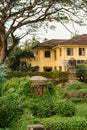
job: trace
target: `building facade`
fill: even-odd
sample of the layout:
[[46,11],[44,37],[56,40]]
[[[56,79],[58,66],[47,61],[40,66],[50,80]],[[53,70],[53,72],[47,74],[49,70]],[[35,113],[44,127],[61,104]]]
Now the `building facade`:
[[59,70],[62,71],[67,71],[68,67],[68,61],[72,58],[74,58],[75,59],[77,64],[84,63],[86,64],[87,62],[87,34],[83,34],[85,35],[78,36],[68,40],[58,40],[56,39],[47,41],[39,44],[35,47],[33,49],[34,54],[35,58],[31,59],[32,60],[26,59],[27,64],[31,63],[32,66],[39,66],[39,70],[40,72],[47,71]]

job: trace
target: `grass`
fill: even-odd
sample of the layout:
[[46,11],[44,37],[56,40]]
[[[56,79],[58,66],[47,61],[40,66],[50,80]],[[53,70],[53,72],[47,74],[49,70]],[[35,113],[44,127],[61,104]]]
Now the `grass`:
[[76,115],[82,117],[86,117],[87,119],[87,102],[81,102],[76,104],[76,108],[77,110]]

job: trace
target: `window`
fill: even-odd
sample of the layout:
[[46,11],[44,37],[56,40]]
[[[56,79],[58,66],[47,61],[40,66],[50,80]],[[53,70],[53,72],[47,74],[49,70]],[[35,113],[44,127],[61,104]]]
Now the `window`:
[[73,54],[73,48],[67,48],[67,55],[68,55],[72,56]]
[[62,55],[62,51],[60,47],[60,57]]
[[48,72],[52,71],[52,67],[43,67],[43,70],[47,72]]
[[54,60],[56,60],[56,51],[54,51]]
[[59,66],[59,71],[62,71],[62,66]]
[[50,58],[50,51],[45,51],[45,58]]
[[57,70],[57,66],[54,66],[54,70]]
[[85,55],[85,48],[79,48],[79,55],[81,56]]

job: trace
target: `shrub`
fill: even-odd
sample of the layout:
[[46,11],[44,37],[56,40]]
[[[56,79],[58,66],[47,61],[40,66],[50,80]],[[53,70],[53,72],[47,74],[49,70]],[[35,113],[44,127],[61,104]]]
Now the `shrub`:
[[64,83],[68,81],[68,72],[63,72],[56,70],[51,72],[49,73],[51,73],[51,77],[50,77],[53,83],[54,82],[56,84],[61,83],[59,82]]
[[21,109],[18,109],[18,102],[17,97],[18,99],[17,95],[13,95],[9,94],[9,95],[1,97],[0,98],[0,128],[8,127],[10,124],[10,123],[13,119],[18,117],[21,113],[22,112]]
[[77,81],[70,82],[66,84],[64,88],[59,90],[59,94],[61,98],[72,101],[73,102],[77,102],[86,101],[87,99],[87,88],[85,83],[81,82],[76,80]]
[[19,90],[20,88],[20,79],[18,78],[14,78],[7,80],[3,85],[1,92],[2,92],[2,95],[6,93],[13,93]]
[[55,94],[55,86],[52,82],[48,82],[46,87],[48,88],[46,88],[48,93],[52,95],[53,94]]
[[35,119],[35,121],[32,121],[35,123],[42,124],[46,127],[44,128],[47,128],[47,130],[87,130],[87,119],[79,117],[75,117],[77,116],[70,118],[71,117],[67,118],[63,118],[65,117],[60,118],[56,116],[52,117],[48,119],[49,118],[39,119]]
[[33,116],[40,117],[40,118],[52,116],[53,114],[52,115],[53,110],[51,109],[53,109],[53,105],[51,99],[46,98],[48,99],[36,98],[38,99],[34,99],[31,101],[30,108],[33,115]]
[[75,115],[76,111],[75,105],[71,102],[67,101],[60,100],[55,103],[54,112],[57,112],[55,113],[61,116],[71,117]]
[[40,117],[46,117],[56,115],[56,114],[60,116],[71,116],[75,115],[76,109],[73,103],[69,102],[66,102],[62,100],[58,101],[60,100],[56,100],[57,97],[56,96],[52,98],[52,97],[49,96],[47,97],[34,99],[31,101],[30,108],[33,115],[33,116]]
[[67,90],[79,90],[85,87],[85,84],[77,80],[74,81],[67,84],[66,84],[65,88],[66,86]]
[[57,70],[55,70],[51,72],[51,77],[54,78],[59,78],[59,73],[61,73]]
[[9,66],[13,71],[18,69],[20,65],[20,56],[22,52],[23,51],[19,48],[21,47],[15,46],[13,50],[11,52],[8,58],[8,64]]
[[34,92],[32,90],[31,81],[29,80],[24,80],[26,81],[21,81],[21,85],[20,83],[21,87],[19,93],[20,95],[31,96],[29,97],[35,96]]
[[31,80],[30,82],[29,77],[17,78],[18,77],[14,78],[13,78],[9,80],[4,84],[3,83],[2,92],[1,90],[3,96],[6,92],[6,94],[9,93],[18,93],[19,95],[30,96],[34,96],[34,94],[32,90],[31,84]]
[[78,80],[85,82],[87,82],[87,64],[78,64],[76,67],[76,72]]
[[[64,83],[68,81],[68,72],[60,72],[56,70],[57,71],[47,72],[39,72],[33,71],[35,72],[29,71],[29,69],[26,71],[22,71],[20,70],[16,71],[12,71],[11,73],[12,77],[20,77],[31,76],[29,77],[37,75],[38,76],[42,76],[47,78],[56,84],[58,84],[60,82]],[[37,68],[37,67],[36,66],[36,68]]]
[[6,64],[0,64],[0,96],[1,94],[2,84],[8,79],[10,75],[9,76],[9,72]]
[[74,118],[71,120],[63,120],[63,119],[49,123],[49,126],[50,130],[87,130],[87,120],[86,119],[82,119]]

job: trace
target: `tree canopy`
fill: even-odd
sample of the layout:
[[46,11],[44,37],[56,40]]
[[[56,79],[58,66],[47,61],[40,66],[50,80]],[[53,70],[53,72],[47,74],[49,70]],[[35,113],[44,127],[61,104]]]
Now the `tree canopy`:
[[[0,0],[0,62],[3,62],[8,54],[14,47],[16,45],[17,45],[20,39],[23,35],[17,34],[16,31],[21,28],[27,26],[28,30],[27,34],[28,33],[32,33],[31,32],[36,30],[34,29],[43,25],[39,23],[41,23],[44,21],[51,21],[56,20],[62,23],[65,22],[74,21],[72,22],[80,23],[80,24],[85,21],[82,20],[84,20],[83,17],[86,18],[87,8],[87,0],[79,0],[81,1],[73,0]],[[9,36],[12,38],[12,42],[10,46],[8,48],[8,40],[7,40]]]

